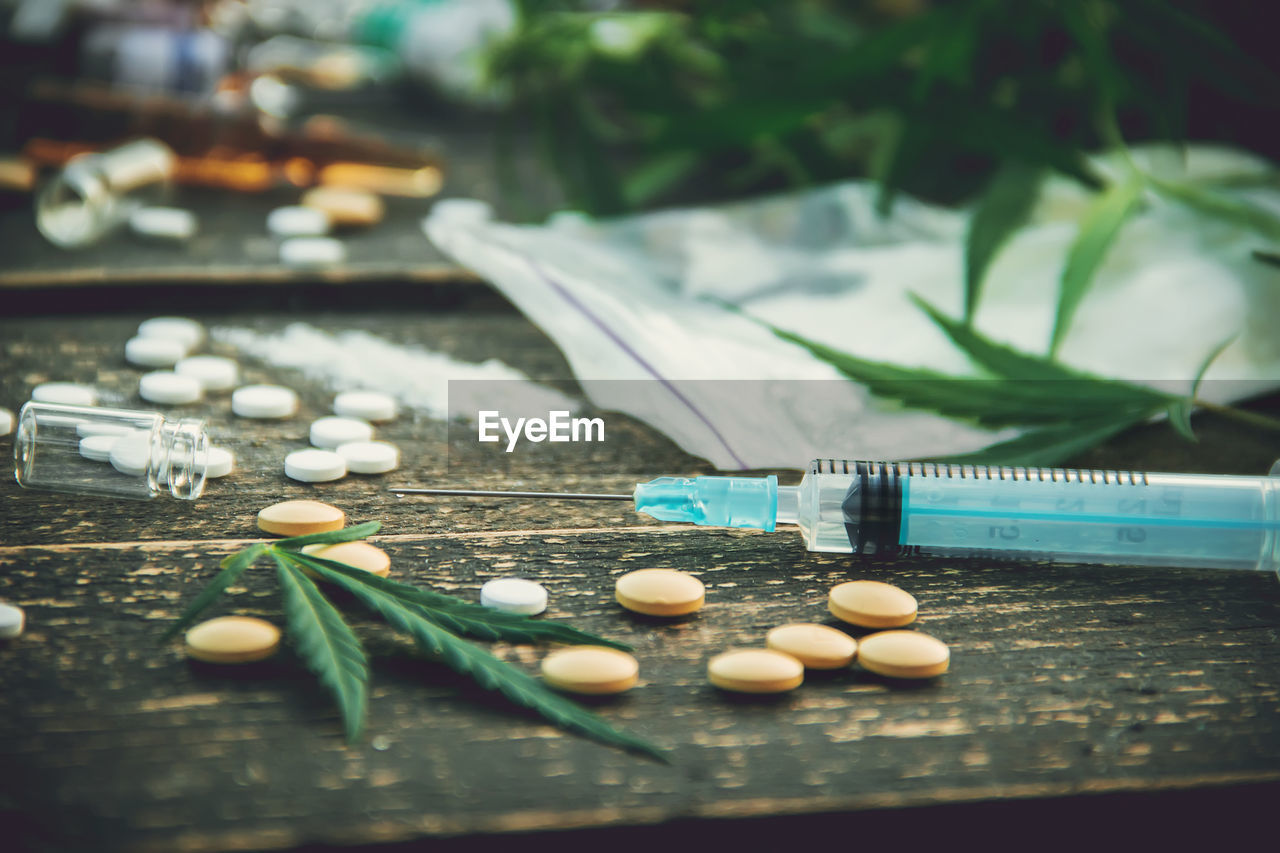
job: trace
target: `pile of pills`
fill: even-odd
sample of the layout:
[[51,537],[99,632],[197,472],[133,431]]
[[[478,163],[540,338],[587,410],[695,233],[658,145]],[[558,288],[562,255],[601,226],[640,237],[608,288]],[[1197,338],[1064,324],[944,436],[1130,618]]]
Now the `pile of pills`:
[[310,425],[309,436],[312,448],[292,452],[285,458],[285,473],[289,478],[310,483],[327,482],[343,478],[349,473],[368,474],[385,474],[399,467],[400,451],[393,443],[374,440],[373,419],[383,423],[396,417],[397,408],[394,398],[377,392],[364,391],[339,393],[334,402],[335,415],[319,418]]

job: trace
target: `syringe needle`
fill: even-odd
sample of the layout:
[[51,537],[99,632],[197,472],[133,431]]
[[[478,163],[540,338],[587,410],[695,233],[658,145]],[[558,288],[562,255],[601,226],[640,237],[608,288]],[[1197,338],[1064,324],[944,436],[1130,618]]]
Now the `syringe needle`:
[[499,497],[506,498],[533,498],[579,500],[619,500],[632,501],[635,497],[630,494],[606,494],[504,491],[411,488],[393,487],[388,490],[398,494],[411,494],[445,496]]

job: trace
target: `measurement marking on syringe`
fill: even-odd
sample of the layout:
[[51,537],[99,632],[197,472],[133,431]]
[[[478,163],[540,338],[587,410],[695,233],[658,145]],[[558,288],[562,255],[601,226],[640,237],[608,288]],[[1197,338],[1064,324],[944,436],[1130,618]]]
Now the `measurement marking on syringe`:
[[1015,519],[1065,523],[1097,523],[1139,526],[1199,527],[1225,529],[1254,530],[1280,530],[1280,521],[1211,519],[1193,519],[1177,517],[1157,517],[1134,515],[1081,514],[1059,515],[1027,511],[967,509],[936,507],[910,507],[903,510],[904,515],[989,519]]

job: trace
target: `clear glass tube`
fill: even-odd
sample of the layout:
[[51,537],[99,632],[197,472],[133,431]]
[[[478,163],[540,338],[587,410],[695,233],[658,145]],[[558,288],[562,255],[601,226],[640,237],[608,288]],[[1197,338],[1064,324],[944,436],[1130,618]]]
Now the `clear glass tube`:
[[132,499],[149,499],[166,492],[177,499],[194,500],[204,492],[209,442],[202,419],[168,420],[160,413],[28,402],[19,413],[14,451],[16,480],[20,486],[31,489]]

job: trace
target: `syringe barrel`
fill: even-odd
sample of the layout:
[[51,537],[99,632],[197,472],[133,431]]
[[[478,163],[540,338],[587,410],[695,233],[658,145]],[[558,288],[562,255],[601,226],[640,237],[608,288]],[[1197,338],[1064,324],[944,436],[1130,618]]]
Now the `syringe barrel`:
[[1088,563],[1275,570],[1280,567],[1280,479],[1269,477],[1145,473],[1074,469],[819,460],[813,462],[798,490],[797,522],[809,550],[882,555],[915,554],[963,557],[994,557]]

